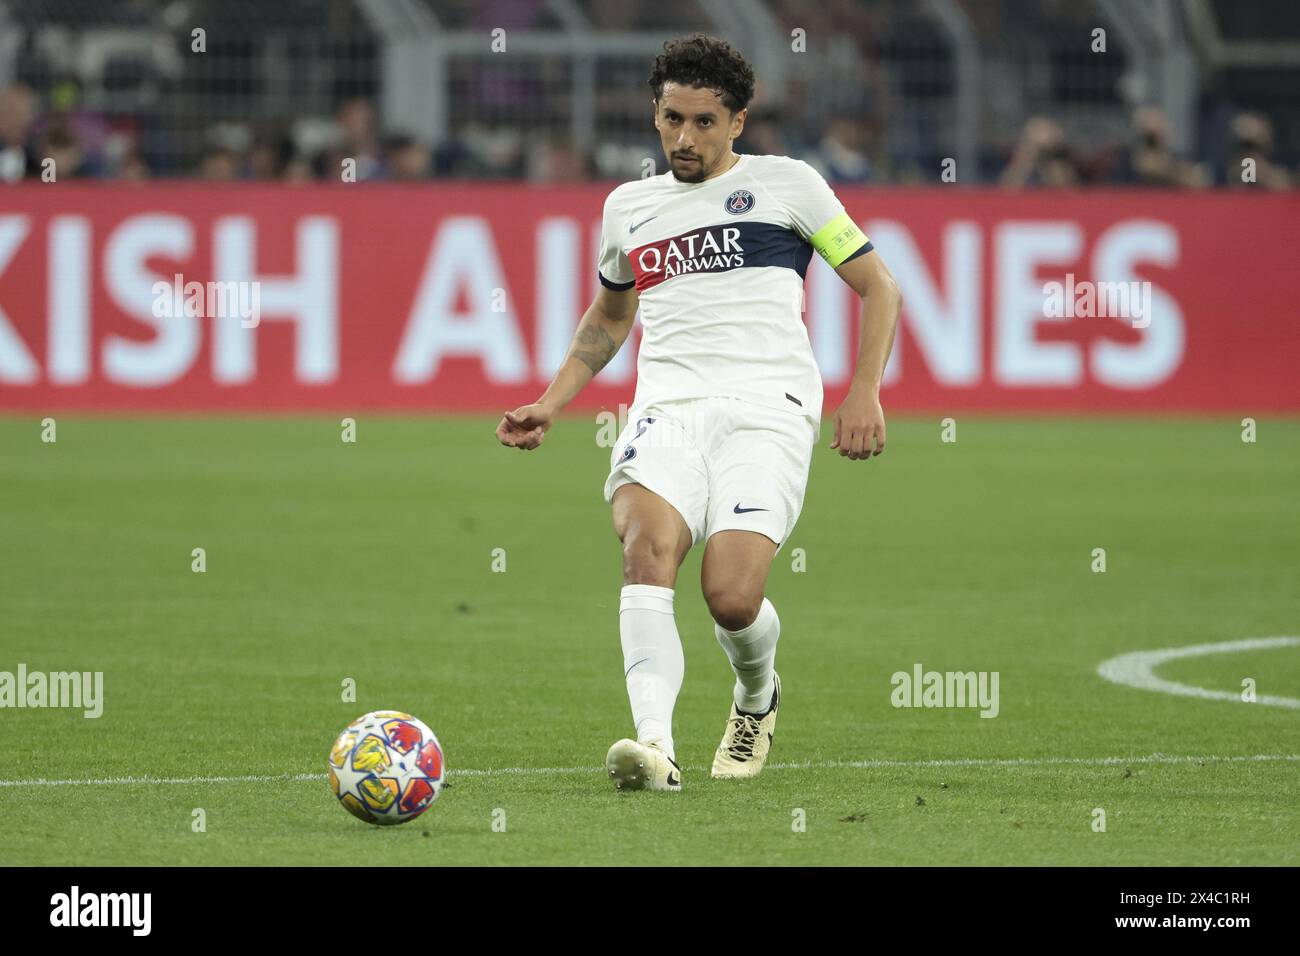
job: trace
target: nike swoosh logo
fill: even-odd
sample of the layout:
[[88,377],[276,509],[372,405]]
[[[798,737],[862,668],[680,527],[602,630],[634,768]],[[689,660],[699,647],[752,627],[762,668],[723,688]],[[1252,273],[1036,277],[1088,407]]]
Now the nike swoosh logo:
[[765,508],[741,508],[738,502],[732,511],[736,514],[741,514],[751,512],[769,510]]
[[675,787],[680,785],[679,778],[674,774],[670,773],[667,779],[669,785]]
[[625,677],[629,675],[631,670],[633,669],[641,663],[643,663],[649,660],[648,656],[636,662],[628,668],[625,673]]
[[633,225],[629,226],[629,234],[633,233],[642,226],[659,217],[655,216]]

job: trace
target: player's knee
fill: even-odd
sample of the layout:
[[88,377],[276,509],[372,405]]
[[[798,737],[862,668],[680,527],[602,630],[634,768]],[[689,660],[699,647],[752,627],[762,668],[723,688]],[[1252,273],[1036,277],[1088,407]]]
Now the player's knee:
[[757,618],[762,602],[762,593],[755,595],[734,587],[705,588],[704,596],[712,616],[719,626],[729,631],[738,631],[748,626]]
[[623,539],[624,584],[649,584],[666,587],[673,586],[677,567],[674,543],[665,537],[643,532],[632,532]]

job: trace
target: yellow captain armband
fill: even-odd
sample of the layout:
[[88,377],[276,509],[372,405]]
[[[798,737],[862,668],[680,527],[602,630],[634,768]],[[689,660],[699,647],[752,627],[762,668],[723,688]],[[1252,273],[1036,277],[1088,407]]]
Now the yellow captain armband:
[[808,242],[831,267],[836,267],[865,246],[870,246],[870,240],[858,227],[845,211],[830,221],[811,236]]

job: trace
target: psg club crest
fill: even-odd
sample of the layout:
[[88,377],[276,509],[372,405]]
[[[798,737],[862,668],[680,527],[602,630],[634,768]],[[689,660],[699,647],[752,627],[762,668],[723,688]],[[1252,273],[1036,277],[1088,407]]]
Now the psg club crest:
[[729,214],[738,215],[748,212],[752,209],[755,201],[752,193],[747,190],[742,189],[732,192],[727,198],[724,207]]

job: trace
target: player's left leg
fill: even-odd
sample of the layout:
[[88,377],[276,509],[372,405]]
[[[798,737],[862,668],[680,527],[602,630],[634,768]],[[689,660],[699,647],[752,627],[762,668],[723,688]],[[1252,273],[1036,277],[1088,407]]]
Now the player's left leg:
[[780,680],[773,667],[781,624],[773,604],[763,595],[768,572],[778,544],[762,533],[740,530],[722,530],[708,537],[702,568],[702,586],[706,602],[715,621],[715,635],[727,655],[736,678],[730,715],[713,763],[712,774],[715,778],[752,777],[762,771],[773,739],[780,694]]
[[771,701],[773,681],[773,663],[780,624],[772,604],[763,596],[768,572],[777,549],[777,544],[764,534],[740,530],[724,530],[709,536],[702,563],[701,583],[706,603],[715,622],[715,632],[735,671],[734,701],[741,710],[752,713],[764,713]]
[[708,449],[709,503],[701,584],[715,624],[715,635],[727,655],[736,677],[730,715],[713,763],[713,777],[753,777],[763,769],[772,742],[782,685],[773,665],[781,627],[775,608],[763,594],[773,558],[792,532],[801,510],[816,432],[815,424],[804,417],[735,400],[719,412],[726,418],[721,440]]

